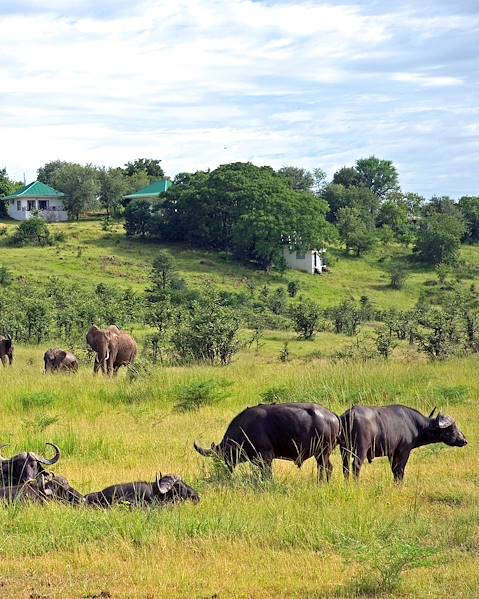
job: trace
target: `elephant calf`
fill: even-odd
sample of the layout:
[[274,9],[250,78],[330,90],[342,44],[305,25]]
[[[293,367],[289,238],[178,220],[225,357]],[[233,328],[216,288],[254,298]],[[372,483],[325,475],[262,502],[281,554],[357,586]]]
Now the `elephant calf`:
[[56,348],[47,350],[44,355],[45,372],[64,371],[77,372],[79,364],[77,359],[73,353],[60,349]]

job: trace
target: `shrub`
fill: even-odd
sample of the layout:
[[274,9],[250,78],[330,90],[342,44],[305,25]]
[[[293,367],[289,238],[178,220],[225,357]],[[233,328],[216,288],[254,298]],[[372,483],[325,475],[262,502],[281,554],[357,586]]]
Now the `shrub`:
[[200,381],[194,381],[182,387],[178,394],[178,401],[175,405],[175,409],[180,412],[193,411],[197,410],[201,407],[222,401],[229,396],[228,388],[231,386],[232,382],[224,380],[207,379]]
[[312,339],[319,327],[320,309],[318,304],[311,300],[301,298],[300,302],[291,307],[290,312],[290,316],[293,322],[294,330],[298,333],[305,339]]
[[286,386],[273,386],[268,388],[260,394],[261,402],[266,404],[283,403],[292,401],[292,392],[290,388]]
[[300,285],[298,281],[290,281],[287,286],[287,291],[290,297],[295,297],[299,291],[300,289]]
[[25,245],[42,246],[52,245],[52,241],[49,228],[46,222],[41,217],[33,216],[31,218],[21,223],[17,228],[11,239],[12,245],[20,247]]
[[10,270],[5,266],[0,266],[0,286],[4,287],[9,286],[12,282],[12,274]]
[[398,290],[403,289],[408,275],[408,273],[404,265],[400,263],[395,263],[390,266],[389,270],[391,279],[390,280],[390,284],[391,288]]
[[5,236],[6,236],[8,232],[8,228],[5,226],[1,226],[0,229],[0,237]]
[[172,344],[180,360],[185,361],[207,362],[211,364],[227,365],[240,348],[238,334],[240,323],[234,310],[221,304],[217,295],[204,296],[203,301],[193,301],[190,310],[184,313],[172,336]]
[[345,300],[336,307],[329,310],[329,313],[333,319],[336,333],[344,333],[350,336],[353,336],[357,334],[359,325],[362,321],[361,312],[357,307],[352,300]]
[[391,330],[385,327],[383,327],[376,331],[376,347],[378,352],[383,358],[388,359],[397,345],[397,342],[393,339]]

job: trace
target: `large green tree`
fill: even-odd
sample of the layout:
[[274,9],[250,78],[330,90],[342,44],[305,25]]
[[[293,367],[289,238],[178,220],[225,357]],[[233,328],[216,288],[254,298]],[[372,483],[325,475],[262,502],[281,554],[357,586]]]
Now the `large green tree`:
[[298,191],[311,191],[315,182],[314,177],[312,173],[302,168],[291,166],[284,166],[277,171],[279,175],[285,179],[293,190]]
[[269,269],[282,254],[282,247],[285,242],[298,249],[321,246],[332,231],[325,218],[327,204],[310,192],[299,192],[292,189],[288,181],[269,167],[258,167],[250,163],[234,163],[220,166],[212,172],[184,173],[177,176],[172,187],[166,192],[163,214],[163,237],[186,241],[200,246],[221,250],[227,250],[242,258],[259,262],[264,268]]
[[458,203],[458,207],[464,217],[466,225],[466,229],[465,240],[471,243],[479,243],[479,196],[462,196]]
[[122,169],[116,168],[107,168],[103,167],[98,171],[98,176],[100,187],[100,193],[99,200],[106,210],[108,215],[118,216],[122,202],[123,196],[127,194],[130,186],[129,182]]
[[423,217],[419,228],[415,251],[419,259],[427,264],[436,265],[442,263],[453,263],[458,259],[461,240],[465,234],[466,228],[462,215],[459,212],[455,213],[433,213]]
[[126,175],[130,177],[139,172],[145,172],[151,182],[164,177],[164,172],[160,164],[161,160],[144,158],[140,158],[130,162],[126,163],[123,169]]
[[368,188],[376,195],[382,199],[390,192],[399,189],[399,180],[397,171],[392,161],[380,159],[374,156],[369,156],[371,157],[358,159],[355,167],[359,175],[359,184]]
[[70,217],[78,220],[81,213],[87,210],[97,209],[99,207],[98,198],[100,191],[100,186],[98,174],[98,170],[92,165],[87,165],[83,166],[76,163],[65,163],[55,169],[52,175],[52,186],[65,194],[64,203],[66,209]]
[[358,257],[372,248],[377,240],[377,237],[374,225],[374,220],[369,213],[357,207],[353,206],[351,207],[343,207],[338,211],[337,226],[341,237],[347,249],[354,252]]

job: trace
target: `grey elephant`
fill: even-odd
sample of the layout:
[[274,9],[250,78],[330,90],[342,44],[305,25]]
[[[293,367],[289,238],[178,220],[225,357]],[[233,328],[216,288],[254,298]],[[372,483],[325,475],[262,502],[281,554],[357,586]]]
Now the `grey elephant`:
[[122,331],[115,325],[111,325],[105,329],[101,329],[93,325],[88,332],[86,338],[87,343],[96,353],[94,368],[94,373],[96,373],[101,369],[104,374],[116,375],[120,366],[127,366],[133,363],[136,358],[137,352],[137,345],[133,337]]
[[11,366],[13,361],[14,351],[14,347],[12,341],[11,335],[5,335],[7,336],[0,335],[0,359],[4,367],[6,367],[7,363]]
[[45,351],[44,357],[45,372],[66,371],[77,372],[79,364],[75,355],[71,352],[56,348]]

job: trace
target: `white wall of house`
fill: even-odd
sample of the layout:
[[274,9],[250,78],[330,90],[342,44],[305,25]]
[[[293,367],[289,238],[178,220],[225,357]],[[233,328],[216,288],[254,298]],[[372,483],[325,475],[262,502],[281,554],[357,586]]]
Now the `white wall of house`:
[[323,264],[321,253],[316,250],[311,250],[304,252],[297,252],[296,250],[292,250],[288,247],[284,247],[283,253],[287,266],[293,269],[311,274],[314,274],[316,269],[321,272]]
[[10,200],[7,207],[7,210],[10,217],[16,220],[27,220],[36,212],[48,222],[58,222],[68,220],[68,215],[64,208],[63,202],[61,198],[56,198],[40,197],[38,198],[22,198]]

